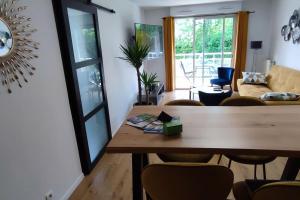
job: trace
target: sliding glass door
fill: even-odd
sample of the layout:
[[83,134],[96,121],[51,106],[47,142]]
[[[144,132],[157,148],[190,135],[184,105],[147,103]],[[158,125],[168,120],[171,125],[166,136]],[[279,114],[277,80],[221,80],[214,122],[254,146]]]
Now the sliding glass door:
[[217,67],[231,67],[232,65],[234,37],[234,27],[235,21],[234,16],[218,16],[214,17],[184,18],[175,19],[175,36],[176,58],[176,89],[185,89],[194,86],[198,87],[204,85],[209,85],[209,80],[217,76]]
[[92,6],[87,5],[83,3],[69,0],[53,0],[53,4],[55,9],[56,19],[57,24],[66,79],[68,87],[69,97],[78,146],[82,167],[84,174],[88,174],[97,163],[104,151],[105,146],[111,138],[111,132],[110,127],[108,107],[105,88],[102,57],[100,43],[100,38],[98,26],[98,22],[97,9]]

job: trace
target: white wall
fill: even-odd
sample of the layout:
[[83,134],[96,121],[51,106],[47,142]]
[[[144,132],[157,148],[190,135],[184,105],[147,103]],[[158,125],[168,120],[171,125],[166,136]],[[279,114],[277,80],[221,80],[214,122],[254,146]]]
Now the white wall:
[[275,60],[277,64],[282,65],[300,70],[300,61],[299,57],[300,49],[300,44],[293,45],[292,41],[286,42],[284,40],[280,33],[281,33],[281,29],[284,25],[288,24],[289,20],[295,9],[300,9],[300,0],[274,0],[272,8],[272,15],[273,23],[271,31],[273,34],[271,42],[272,44],[271,51],[271,55],[274,61]]
[[123,55],[120,50],[120,44],[123,44],[134,35],[134,23],[141,23],[143,18],[143,11],[133,3],[127,0],[118,1],[120,0],[94,0],[93,3],[99,3],[104,6],[114,9],[117,14],[113,14],[98,10],[101,41],[104,66],[105,79],[107,88],[107,94],[109,106],[111,126],[112,126],[112,132],[115,133],[123,121],[126,117],[128,112],[136,100],[137,92],[137,80],[135,68],[124,61],[117,58]]
[[80,180],[82,174],[80,164],[75,136],[68,98],[58,40],[52,5],[51,0],[21,0],[20,4],[29,6],[25,14],[31,17],[33,26],[37,28],[38,32],[34,34],[34,39],[41,43],[40,48],[37,52],[40,58],[34,61],[34,66],[38,67],[35,76],[30,78],[30,82],[21,89],[14,87],[11,95],[6,93],[1,86],[0,91],[0,163],[0,199],[7,200],[14,200],[18,199],[31,200],[41,200],[46,192],[50,189],[54,190],[55,199],[60,199],[75,182]]
[[[157,25],[163,25],[163,17],[170,16],[170,8],[159,8],[155,9],[149,9],[144,11],[144,21],[146,24]],[[149,73],[157,73],[158,77],[158,79],[161,83],[165,83],[165,61],[164,56],[161,57],[156,59],[148,60],[144,62],[145,70],[146,71]]]
[[[67,199],[68,196],[82,179],[82,174],[68,98],[59,45],[51,0],[21,0],[20,4],[27,5],[28,9],[25,14],[31,17],[33,25],[38,31],[33,38],[42,44],[37,54],[41,57],[33,62],[37,69],[36,75],[30,78],[30,83],[25,85],[23,89],[13,87],[13,94],[10,95],[0,86],[0,161],[0,199],[7,200],[23,199],[28,200],[41,200],[46,192],[51,188],[54,193],[54,199]],[[113,15],[99,10],[100,29],[107,89],[112,127],[113,131],[117,130],[135,99],[137,91],[135,71],[131,66],[116,58],[121,55],[119,48],[119,44],[126,40],[132,35],[134,22],[139,22],[142,17],[140,9],[127,0],[109,0],[102,3],[116,10],[117,14]]]
[[263,48],[257,51],[256,60],[256,71],[265,72],[265,64],[266,60],[270,58],[271,35],[272,33],[271,28],[271,24],[272,19],[271,14],[272,14],[271,10],[272,0],[248,0],[243,2],[242,9],[246,11],[254,11],[256,12],[250,15],[249,20],[248,43],[247,61],[246,66],[246,71],[252,71],[253,57],[254,51],[250,47],[250,41],[263,41]]
[[226,13],[232,13],[241,10],[242,4],[242,3],[238,1],[239,2],[231,2],[219,3],[203,4],[199,5],[183,6],[171,7],[171,15],[176,17],[181,16],[185,16],[202,15]]

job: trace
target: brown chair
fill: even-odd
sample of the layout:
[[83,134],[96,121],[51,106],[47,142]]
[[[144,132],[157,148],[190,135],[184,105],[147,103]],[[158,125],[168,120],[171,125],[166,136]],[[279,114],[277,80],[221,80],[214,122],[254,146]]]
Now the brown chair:
[[266,104],[265,102],[257,98],[253,97],[249,97],[245,96],[241,97],[242,96],[238,96],[234,97],[231,97],[224,100],[220,103],[220,106],[265,106]]
[[[160,159],[165,162],[193,162],[191,163],[199,162],[203,163],[204,162],[208,162],[213,156],[213,154],[196,154],[176,153],[172,153],[164,154],[161,153],[157,154]],[[203,106],[203,104],[201,102],[192,100],[175,100],[167,103],[164,105],[171,106]]]
[[[257,169],[257,165],[263,165],[263,171],[264,179],[266,179],[266,171],[265,164],[271,162],[277,158],[274,156],[266,156],[246,155],[227,155],[225,156],[229,158],[229,162],[228,167],[230,168],[232,160],[239,163],[246,164],[254,165],[254,178],[257,179],[256,173]],[[265,102],[257,98],[251,97],[231,97],[226,99],[219,105],[222,106],[266,106]],[[222,155],[221,154],[218,163],[219,164],[222,157]]]
[[300,182],[292,181],[294,182],[278,182],[266,184],[253,191],[253,189],[252,188],[248,186],[246,182],[239,182],[235,184],[234,183],[233,192],[236,200],[299,200],[300,198]]
[[168,106],[205,106],[205,105],[198,101],[192,100],[178,99],[180,100],[174,100],[169,102],[164,105]]
[[147,166],[142,173],[142,182],[146,191],[153,200],[209,200],[225,200],[230,193],[233,183],[233,172],[229,169],[222,166],[205,164],[187,163],[166,163],[162,164],[155,164]]

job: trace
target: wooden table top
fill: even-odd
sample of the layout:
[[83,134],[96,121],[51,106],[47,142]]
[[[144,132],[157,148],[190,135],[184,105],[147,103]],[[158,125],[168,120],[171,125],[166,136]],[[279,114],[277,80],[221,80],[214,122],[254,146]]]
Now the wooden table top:
[[150,134],[146,134],[141,130],[123,124],[106,148],[107,153],[211,153],[249,154],[264,155],[289,156],[300,156],[300,106],[274,106],[252,107],[199,107],[177,106],[155,107],[157,106],[135,106],[128,116],[131,116],[146,113],[158,115],[162,110],[173,116],[179,116],[183,124],[183,131],[180,137],[169,137],[161,135]]

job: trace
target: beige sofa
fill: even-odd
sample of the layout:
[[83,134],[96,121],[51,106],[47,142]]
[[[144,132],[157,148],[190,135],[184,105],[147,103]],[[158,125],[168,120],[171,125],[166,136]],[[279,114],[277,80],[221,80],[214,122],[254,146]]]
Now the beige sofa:
[[[290,92],[298,94],[300,94],[300,71],[281,66],[273,66],[269,73],[267,79],[269,84],[265,85],[257,85],[243,84],[242,79],[238,79],[238,88],[240,96],[246,96],[259,97],[265,93],[268,92]],[[267,101],[265,102],[269,105],[300,105],[300,100],[296,101]]]

